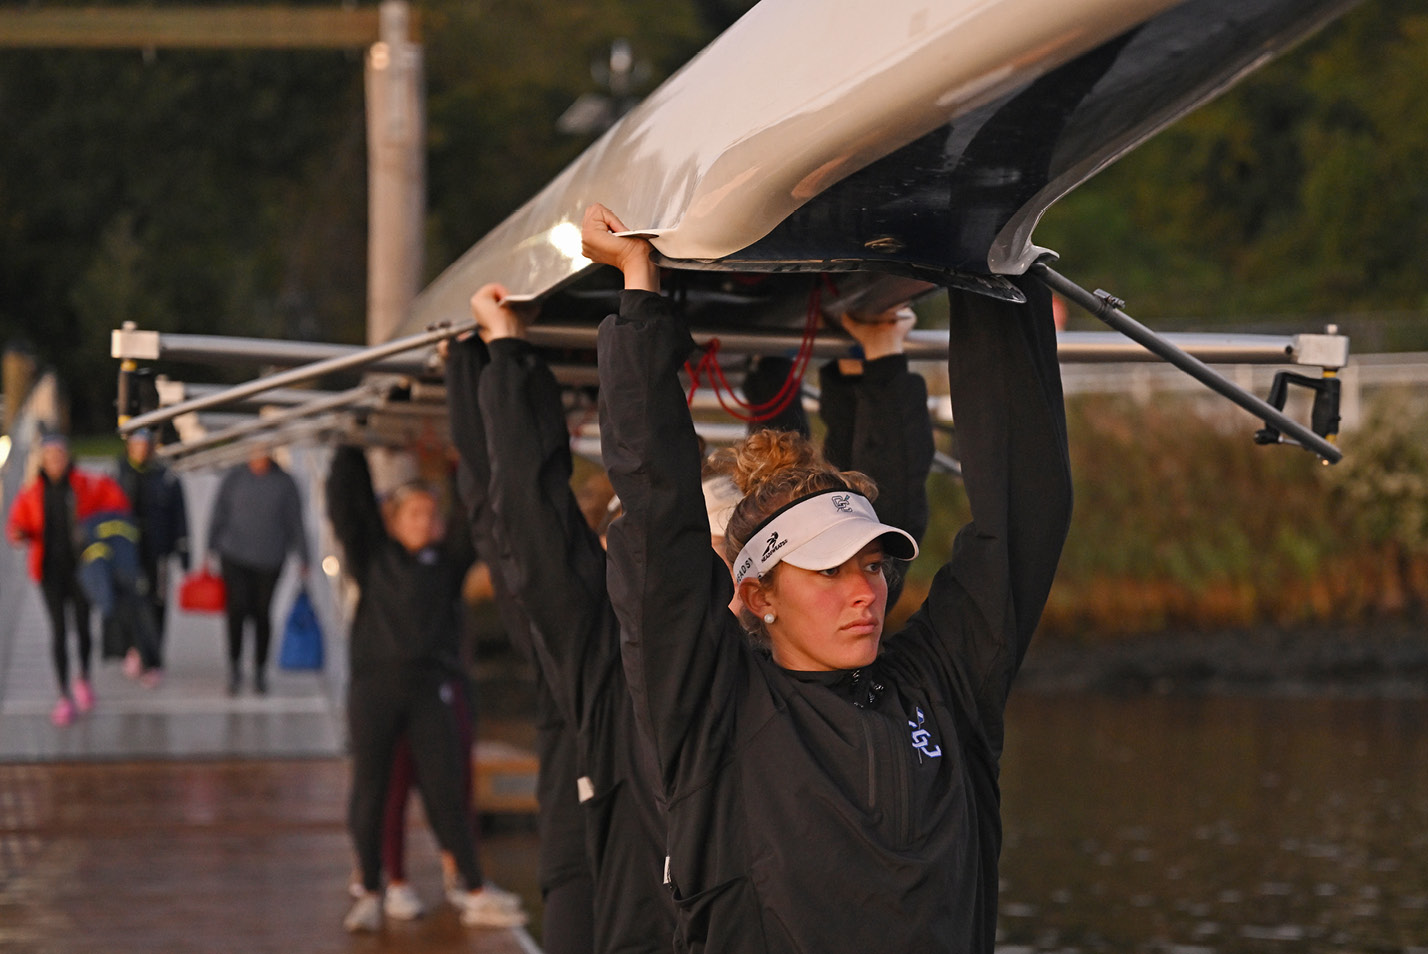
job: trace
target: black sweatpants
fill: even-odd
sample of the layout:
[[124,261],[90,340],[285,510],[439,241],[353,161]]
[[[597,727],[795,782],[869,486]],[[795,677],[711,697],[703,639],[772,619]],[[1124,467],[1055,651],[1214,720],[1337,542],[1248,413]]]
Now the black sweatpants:
[[70,668],[65,607],[70,604],[73,608],[77,641],[79,671],[81,678],[89,679],[92,650],[92,641],[90,625],[90,605],[73,572],[46,572],[42,579],[41,587],[52,628],[52,661],[60,692],[67,695],[70,687]]
[[142,570],[145,582],[145,599],[148,604],[155,635],[154,649],[158,660],[157,666],[163,667],[167,602],[167,574],[163,570],[167,558],[144,556],[142,560]]
[[226,613],[229,660],[234,673],[240,669],[245,621],[251,619],[254,627],[254,651],[255,671],[261,672],[266,668],[271,640],[271,602],[282,567],[272,570],[249,567],[225,558],[222,562],[222,575],[226,589]]
[[440,847],[452,855],[469,889],[475,889],[485,881],[477,859],[471,816],[471,796],[463,763],[472,756],[463,748],[459,713],[445,672],[396,668],[379,673],[354,675],[349,686],[347,710],[353,764],[348,823],[367,891],[377,891],[381,885],[381,862],[385,800],[397,742],[404,733],[409,742],[425,812]]

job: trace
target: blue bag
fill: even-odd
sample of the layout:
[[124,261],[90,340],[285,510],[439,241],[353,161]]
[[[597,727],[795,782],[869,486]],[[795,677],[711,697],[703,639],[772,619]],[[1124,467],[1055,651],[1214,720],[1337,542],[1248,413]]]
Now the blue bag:
[[321,670],[324,664],[324,643],[321,627],[307,591],[303,588],[299,590],[289,614],[285,625],[278,663],[280,668],[286,670]]

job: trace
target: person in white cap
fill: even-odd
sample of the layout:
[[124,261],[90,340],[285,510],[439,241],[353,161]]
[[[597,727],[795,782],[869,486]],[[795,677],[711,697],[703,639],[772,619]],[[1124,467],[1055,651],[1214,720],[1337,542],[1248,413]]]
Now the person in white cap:
[[735,477],[745,493],[725,532],[750,632],[726,609],[735,584],[710,548],[697,441],[678,373],[695,345],[682,320],[662,297],[649,242],[630,235],[614,213],[597,204],[587,211],[581,234],[584,255],[625,274],[620,310],[601,324],[598,342],[603,457],[625,512],[609,529],[607,588],[620,625],[623,663],[638,725],[654,756],[659,799],[668,811],[665,881],[679,909],[674,949],[693,952],[846,951],[992,952],[995,943],[1001,826],[997,777],[1007,693],[1041,614],[1070,521],[1071,493],[1064,415],[1048,293],[1033,281],[1014,278],[1026,305],[953,292],[949,380],[972,522],[958,535],[921,608],[898,634],[883,634],[887,592],[883,557],[913,555],[912,538],[875,517],[864,477],[827,466],[796,436],[750,437]]

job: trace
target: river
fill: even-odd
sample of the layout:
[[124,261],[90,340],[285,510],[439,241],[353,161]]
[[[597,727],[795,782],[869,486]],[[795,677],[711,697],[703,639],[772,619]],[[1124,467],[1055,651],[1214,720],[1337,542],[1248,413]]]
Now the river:
[[1115,696],[1075,693],[1013,692],[1002,774],[1004,829],[999,953],[1062,951],[1169,952],[1390,952],[1428,954],[1428,699],[1302,698],[1241,695]]

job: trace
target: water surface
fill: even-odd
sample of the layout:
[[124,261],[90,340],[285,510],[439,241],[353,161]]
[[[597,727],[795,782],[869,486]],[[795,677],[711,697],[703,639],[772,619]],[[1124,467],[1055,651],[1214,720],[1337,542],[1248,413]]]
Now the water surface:
[[1004,842],[999,953],[1026,951],[1223,952],[1428,952],[1428,701],[1228,696],[1119,698],[1087,694],[1047,694],[1013,693],[1003,765]]

